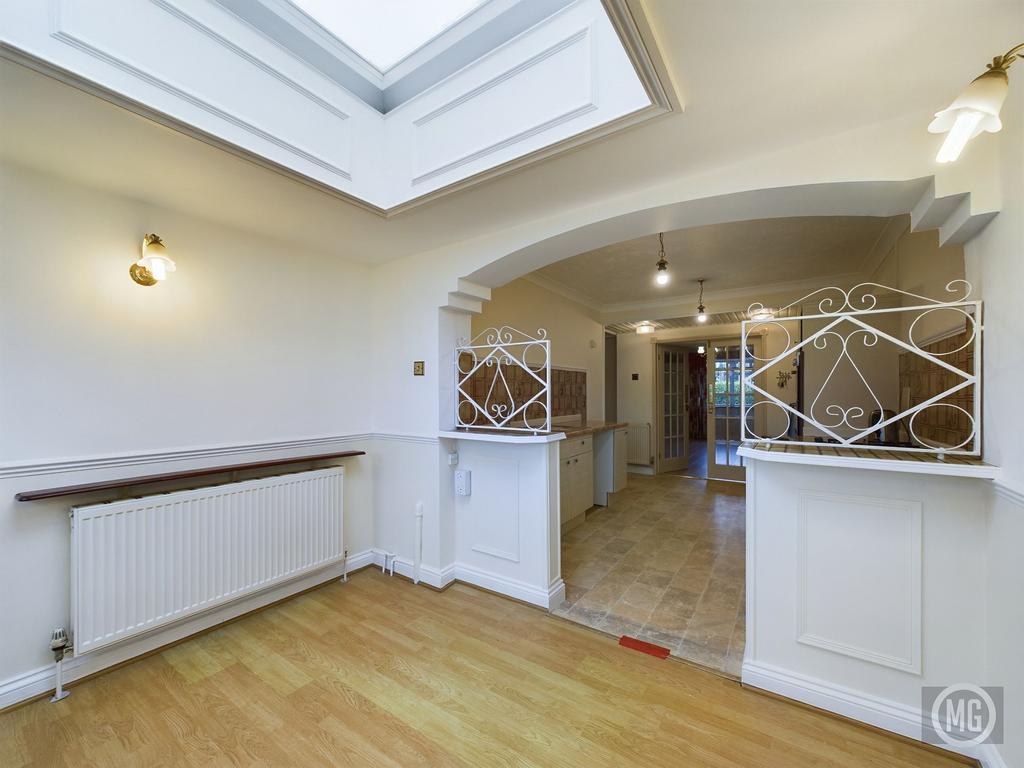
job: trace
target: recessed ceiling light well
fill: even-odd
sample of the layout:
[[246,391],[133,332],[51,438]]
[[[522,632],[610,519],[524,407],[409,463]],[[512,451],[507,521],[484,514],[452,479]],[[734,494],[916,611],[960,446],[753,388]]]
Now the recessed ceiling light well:
[[384,73],[482,5],[486,0],[380,0],[371,3],[365,0],[289,0],[297,7],[380,72]]

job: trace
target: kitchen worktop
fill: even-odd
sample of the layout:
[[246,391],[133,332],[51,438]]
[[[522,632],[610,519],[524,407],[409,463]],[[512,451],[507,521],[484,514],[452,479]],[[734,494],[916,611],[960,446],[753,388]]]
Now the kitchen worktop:
[[[566,438],[573,438],[595,433],[620,429],[624,429],[628,427],[628,422],[589,421],[582,424],[576,425],[566,425],[560,429],[565,434]],[[557,431],[560,427],[554,426],[552,430]]]
[[498,430],[471,430],[461,429],[440,431],[438,436],[444,438],[494,442],[521,443],[544,443],[596,434],[602,432],[628,428],[628,422],[589,421],[581,424],[553,425],[551,432],[514,432]]

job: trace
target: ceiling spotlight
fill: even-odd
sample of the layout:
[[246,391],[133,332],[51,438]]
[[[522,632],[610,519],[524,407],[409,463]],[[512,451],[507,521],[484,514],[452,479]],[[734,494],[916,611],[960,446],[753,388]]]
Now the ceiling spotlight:
[[637,334],[642,335],[653,333],[655,329],[651,323],[645,321],[638,325],[635,330]]
[[670,278],[668,271],[668,263],[665,257],[663,233],[659,233],[659,242],[660,246],[659,253],[659,259],[656,265],[657,269],[656,274],[655,281],[657,285],[661,286],[668,285]]
[[997,132],[1003,127],[998,114],[1007,95],[1008,85],[1008,69],[1018,56],[1024,59],[1024,42],[1001,56],[997,56],[987,66],[987,71],[973,80],[949,107],[937,113],[927,129],[932,133],[948,133],[936,159],[937,163],[947,163],[957,160],[968,141],[982,132]]
[[700,355],[705,355],[706,353],[706,349],[704,345],[698,345],[697,350],[697,354]]
[[696,318],[699,323],[706,323],[708,318],[706,311],[706,308],[703,302],[703,289],[705,280],[702,278],[698,280],[700,287],[699,301],[697,309],[698,311]]

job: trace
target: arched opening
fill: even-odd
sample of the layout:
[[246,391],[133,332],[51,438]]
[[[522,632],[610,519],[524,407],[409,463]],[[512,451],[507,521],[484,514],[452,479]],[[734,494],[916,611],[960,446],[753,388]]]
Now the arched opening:
[[[742,373],[740,327],[751,303],[780,308],[819,288],[874,279],[893,286],[928,283],[932,288],[963,277],[963,252],[955,243],[940,245],[939,218],[927,215],[928,179],[908,181],[853,182],[746,191],[635,210],[556,234],[478,266],[465,279],[494,289],[479,315],[461,322],[470,337],[488,326],[510,325],[531,332],[544,327],[552,341],[553,367],[565,373],[554,386],[566,390],[566,409],[553,412],[555,427],[571,434],[591,421],[605,421],[607,381],[617,384],[615,422],[628,424],[627,483],[600,504],[567,502],[565,472],[577,467],[582,456],[570,456],[551,492],[561,494],[557,543],[566,600],[551,608],[559,615],[613,635],[628,635],[666,647],[674,654],[738,678],[745,644],[744,463],[740,457],[742,396],[736,384]],[[806,391],[821,385],[828,371],[788,360],[765,375],[781,394],[803,408]],[[874,375],[890,379],[883,411],[895,408],[902,396],[898,357],[889,356]],[[672,290],[652,288],[659,252],[658,233],[664,233]],[[762,407],[749,425],[757,434],[788,431],[776,413]],[[770,356],[778,339],[768,335],[750,342],[749,355]],[[802,339],[800,322],[778,321],[790,338]],[[709,322],[697,323],[698,304],[707,304]],[[606,367],[608,347],[616,347],[614,368]],[[635,333],[641,323],[653,326],[651,334]],[[693,374],[707,385],[702,396]]]

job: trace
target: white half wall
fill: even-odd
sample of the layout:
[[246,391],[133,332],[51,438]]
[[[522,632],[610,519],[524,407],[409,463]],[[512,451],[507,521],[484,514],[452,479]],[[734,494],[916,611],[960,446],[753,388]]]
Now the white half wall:
[[987,547],[985,502],[989,491],[988,480],[783,463],[747,458],[747,642],[743,670],[744,682],[920,739],[921,687],[986,681]]

